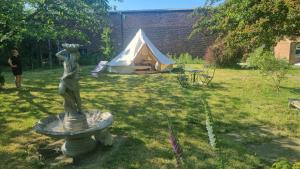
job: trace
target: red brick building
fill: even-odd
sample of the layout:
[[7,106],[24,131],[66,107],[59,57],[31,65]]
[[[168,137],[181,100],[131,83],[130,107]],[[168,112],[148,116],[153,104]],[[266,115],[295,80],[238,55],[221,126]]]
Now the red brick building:
[[300,63],[300,39],[292,40],[286,38],[278,42],[274,49],[275,55],[277,58],[286,59],[291,63]]
[[194,56],[198,56],[202,57],[210,43],[210,40],[203,37],[204,36],[199,35],[190,39],[188,37],[192,31],[192,27],[195,23],[195,19],[191,15],[194,10],[150,10],[128,11],[122,11],[110,12],[110,21],[112,29],[112,38],[114,45],[115,50],[119,52],[123,50],[134,36],[139,29],[141,28],[158,49],[163,53],[175,54],[179,54],[187,52]]

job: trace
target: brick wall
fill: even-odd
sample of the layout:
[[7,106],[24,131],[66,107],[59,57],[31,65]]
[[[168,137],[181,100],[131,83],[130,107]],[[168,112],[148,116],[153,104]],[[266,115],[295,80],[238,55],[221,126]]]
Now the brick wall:
[[274,50],[275,56],[278,58],[290,60],[290,54],[291,46],[291,42],[287,40],[284,39],[284,40],[279,41],[275,47]]
[[300,56],[296,56],[296,45],[299,44],[300,44],[300,42],[299,40],[295,41],[292,41],[287,39],[283,39],[278,42],[274,49],[275,56],[278,58],[285,59],[289,61],[289,62],[293,64],[296,63],[300,63]]
[[110,19],[112,30],[112,37],[115,49],[118,53],[123,50],[134,36],[140,27],[145,32],[148,37],[159,50],[163,53],[178,54],[182,53],[187,52],[195,56],[203,56],[210,42],[203,37],[199,35],[191,39],[187,39],[192,31],[192,27],[196,19],[189,15],[194,11],[190,10],[150,10],[148,11],[134,11],[112,12],[110,14]]

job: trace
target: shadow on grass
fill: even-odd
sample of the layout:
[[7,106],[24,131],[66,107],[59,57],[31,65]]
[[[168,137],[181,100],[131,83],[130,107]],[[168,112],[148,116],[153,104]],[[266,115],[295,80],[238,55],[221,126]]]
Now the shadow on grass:
[[[125,168],[160,168],[160,166],[149,162],[150,158],[149,157],[150,154],[155,153],[157,158],[161,158],[172,159],[172,153],[166,149],[152,148],[148,148],[145,142],[140,139],[135,138],[131,137],[127,137],[117,136],[114,140],[114,144],[112,147],[108,147],[98,146],[96,150],[90,154],[87,158],[84,158],[79,161],[76,166],[78,167],[93,168]],[[172,167],[172,165],[168,164],[169,167]]]
[[282,86],[279,88],[287,90],[291,93],[296,94],[298,94],[299,96],[300,92],[300,87],[294,88]]
[[[33,100],[40,99],[31,95],[29,91],[18,91],[17,93],[18,99],[15,104],[10,103],[2,102],[2,104],[5,104],[11,107],[12,112],[1,112],[0,121],[0,128],[1,136],[0,138],[1,146],[3,146],[11,144],[15,142],[17,143],[16,138],[17,137],[19,137],[28,133],[32,130],[32,126],[25,123],[26,126],[23,126],[15,128],[11,124],[19,125],[19,123],[23,123],[27,119],[31,119],[33,118],[38,120],[45,116],[44,113],[47,114],[51,114],[46,107],[43,106],[43,102],[40,104],[35,103]],[[32,110],[28,110],[28,108],[32,108]],[[25,106],[21,105],[25,104]],[[21,106],[17,105],[20,104]],[[12,104],[10,105],[7,104]]]

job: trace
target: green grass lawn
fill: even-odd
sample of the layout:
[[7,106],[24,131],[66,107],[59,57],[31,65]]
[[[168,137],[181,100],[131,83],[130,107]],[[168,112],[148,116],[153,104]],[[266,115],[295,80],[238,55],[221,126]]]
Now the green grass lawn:
[[[114,169],[166,169],[175,167],[175,159],[168,138],[168,125],[166,116],[171,118],[183,149],[187,168],[203,169],[216,168],[216,161],[212,150],[209,144],[205,123],[205,114],[202,103],[203,100],[207,102],[212,113],[215,123],[215,131],[226,156],[228,169],[245,169],[268,168],[277,157],[285,157],[295,161],[300,159],[300,150],[286,147],[278,141],[274,146],[271,140],[292,138],[297,141],[300,136],[300,111],[288,109],[287,102],[288,98],[300,98],[300,69],[294,69],[289,72],[288,79],[283,82],[281,91],[277,94],[270,86],[268,81],[263,79],[255,70],[217,69],[213,83],[213,87],[186,89],[179,86],[176,80],[176,74],[129,75],[102,74],[98,79],[90,77],[89,72],[93,67],[82,67],[81,77],[81,95],[84,109],[97,109],[112,112],[115,120],[111,130],[115,137],[115,143],[113,147],[100,147],[95,151],[75,165],[60,166],[61,168]],[[15,90],[13,78],[10,72],[4,73],[6,81],[5,89],[0,91],[0,168],[37,168],[43,166],[48,169],[52,163],[52,159],[43,160],[44,166],[31,158],[35,153],[34,149],[56,141],[34,133],[31,129],[39,119],[62,112],[63,108],[62,103],[63,99],[57,94],[59,79],[62,74],[63,69],[28,71],[24,73],[24,90]],[[263,149],[260,145],[273,145]],[[193,67],[199,67],[202,65],[189,65]],[[289,144],[300,144],[297,142]]]

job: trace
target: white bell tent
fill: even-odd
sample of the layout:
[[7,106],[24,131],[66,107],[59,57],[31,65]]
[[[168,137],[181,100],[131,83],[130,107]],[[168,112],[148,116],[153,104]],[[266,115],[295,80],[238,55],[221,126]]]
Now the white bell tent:
[[140,29],[124,51],[123,50],[120,54],[107,64],[109,73],[110,72],[127,74],[132,73],[137,73],[142,72],[140,73],[157,72],[164,71],[171,67],[175,62],[170,59],[159,51],[152,43],[141,29]]
[[105,70],[106,66],[108,62],[109,61],[100,61],[93,71],[91,71],[91,75],[94,77],[98,77],[98,74],[104,70]]

